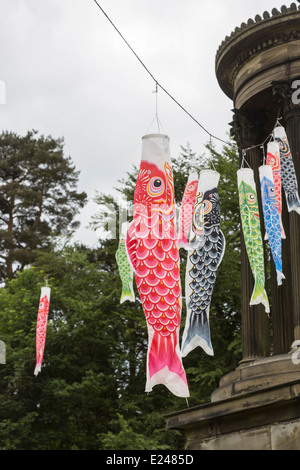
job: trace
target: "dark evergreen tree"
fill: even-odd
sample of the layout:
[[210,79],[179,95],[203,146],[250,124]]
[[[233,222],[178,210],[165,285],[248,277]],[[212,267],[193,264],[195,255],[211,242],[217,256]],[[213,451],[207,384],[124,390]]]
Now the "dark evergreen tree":
[[7,278],[12,279],[16,272],[33,263],[37,251],[51,248],[51,234],[60,235],[72,232],[78,225],[75,217],[86,201],[86,194],[77,192],[78,174],[70,158],[63,155],[63,140],[50,137],[38,136],[37,131],[30,131],[23,137],[11,132],[3,132],[0,136],[0,280]]

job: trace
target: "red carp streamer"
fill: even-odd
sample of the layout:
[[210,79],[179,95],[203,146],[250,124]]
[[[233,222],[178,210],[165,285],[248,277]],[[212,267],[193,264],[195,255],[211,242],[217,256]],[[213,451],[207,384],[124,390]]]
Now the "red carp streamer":
[[181,397],[188,397],[189,393],[186,376],[182,363],[181,354],[179,346],[179,334],[182,302],[179,253],[176,229],[176,215],[173,179],[169,149],[169,137],[160,134],[146,135],[143,139],[142,159],[136,184],[134,200],[134,218],[127,232],[127,251],[133,268],[135,272],[135,278],[147,323],[148,331],[147,377],[146,392],[150,392],[155,384],[163,384],[175,395]]
[[46,334],[48,318],[50,302],[50,293],[51,291],[49,287],[42,287],[41,291],[39,307],[38,312],[36,332],[36,366],[34,371],[34,375],[38,375],[41,370],[42,365],[45,346],[46,338]]

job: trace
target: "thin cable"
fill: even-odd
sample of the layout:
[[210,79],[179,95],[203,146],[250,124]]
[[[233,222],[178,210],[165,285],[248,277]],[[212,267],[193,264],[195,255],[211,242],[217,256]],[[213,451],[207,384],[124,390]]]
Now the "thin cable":
[[149,75],[153,79],[156,84],[164,93],[168,95],[170,99],[174,101],[189,117],[209,135],[209,137],[219,141],[229,146],[236,145],[232,142],[228,142],[216,136],[211,133],[193,116],[165,89],[153,75],[151,72],[134,50],[122,34],[110,18],[100,5],[97,0],[93,0],[94,2],[104,15],[119,35],[134,55]]
[[275,127],[279,126],[283,126],[282,125],[279,121],[283,118],[278,116],[280,116],[280,109],[275,123],[272,131],[262,143],[248,147],[249,148],[244,148],[238,149],[242,152],[246,152],[255,148],[261,147],[264,151],[264,148],[265,144],[273,138],[273,135]]
[[154,117],[148,129],[147,130],[146,134],[148,134],[148,133],[152,127],[152,126],[155,120],[157,125],[159,135],[161,132],[161,127],[165,135],[166,133],[160,120],[158,116],[158,86],[156,82],[156,87],[155,91],[152,92],[156,94],[156,107],[155,105],[156,112]]
[[155,97],[156,110],[156,114],[155,114],[158,130],[159,134],[160,132],[160,121],[158,115],[158,85],[156,81],[156,88],[154,92],[156,96]]
[[[247,148],[240,148],[233,142],[229,142],[222,139],[216,136],[210,132],[192,115],[165,89],[153,75],[149,69],[137,54],[119,30],[104,10],[100,5],[97,0],[93,0],[94,2],[104,15],[122,39],[149,75],[153,79],[156,84],[156,95],[158,91],[158,87],[186,113],[200,128],[209,135],[210,139],[214,139],[219,141],[227,145],[236,147],[243,155],[243,160],[248,164],[244,157],[247,151],[260,147],[264,147],[268,139],[272,138],[273,132],[261,143],[256,145],[251,146]],[[153,120],[150,127],[151,127],[155,119],[157,120],[158,129],[160,123],[158,119],[157,108],[157,94],[156,96],[156,115]],[[279,124],[280,125],[279,113],[274,127]]]

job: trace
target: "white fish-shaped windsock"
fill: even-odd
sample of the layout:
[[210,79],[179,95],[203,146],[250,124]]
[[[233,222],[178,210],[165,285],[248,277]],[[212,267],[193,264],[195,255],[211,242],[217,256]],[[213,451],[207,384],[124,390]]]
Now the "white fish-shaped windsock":
[[[217,189],[220,176],[218,172],[211,170],[201,170],[198,186],[198,192],[195,205],[193,219],[193,227],[190,238],[190,249],[188,256],[186,270],[186,285],[185,289],[187,312],[185,326],[182,341],[182,357],[186,356],[190,352],[198,346],[202,347],[205,352],[209,355],[214,355],[211,339],[209,319],[210,306],[218,268],[222,260],[225,250],[225,238],[220,228],[220,217],[221,213],[218,189]],[[203,220],[196,220],[203,218]]]

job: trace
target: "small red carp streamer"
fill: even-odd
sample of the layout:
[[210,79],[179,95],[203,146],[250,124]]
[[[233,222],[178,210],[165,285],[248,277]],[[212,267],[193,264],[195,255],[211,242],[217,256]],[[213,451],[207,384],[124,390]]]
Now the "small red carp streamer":
[[[267,155],[266,164],[272,167],[274,186],[275,184],[275,190],[278,210],[280,219],[281,229],[281,236],[284,240],[286,237],[282,222],[282,194],[281,175],[280,152],[279,142],[274,141],[267,143]],[[267,231],[265,235],[265,240],[269,239],[268,238]]]
[[179,223],[178,246],[179,248],[183,247],[184,249],[188,250],[188,240],[189,234],[192,224],[193,213],[196,199],[198,184],[198,174],[191,171],[188,178],[181,204],[180,212],[179,217]]
[[34,375],[38,375],[41,370],[42,365],[45,346],[46,338],[46,334],[50,301],[50,293],[51,291],[49,287],[42,287],[41,292],[38,312],[36,334],[36,366],[34,371]]
[[161,134],[145,135],[142,140],[142,159],[136,184],[134,199],[134,212],[133,219],[127,231],[126,246],[130,261],[135,273],[135,279],[146,319],[148,332],[147,373],[146,392],[151,392],[154,385],[163,384],[175,395],[179,397],[189,397],[189,391],[185,372],[183,367],[179,343],[179,334],[181,317],[182,299],[179,252],[176,229],[176,213],[173,178],[169,145],[169,137]]

